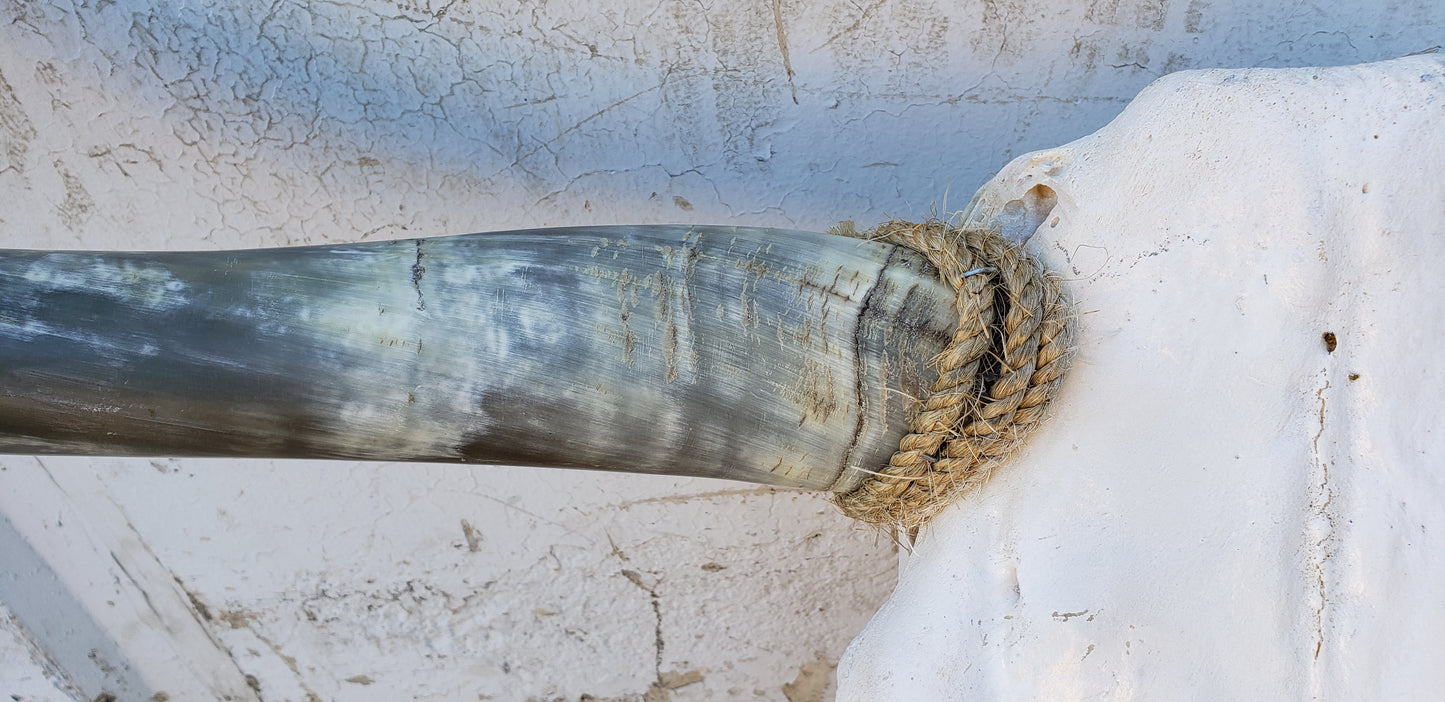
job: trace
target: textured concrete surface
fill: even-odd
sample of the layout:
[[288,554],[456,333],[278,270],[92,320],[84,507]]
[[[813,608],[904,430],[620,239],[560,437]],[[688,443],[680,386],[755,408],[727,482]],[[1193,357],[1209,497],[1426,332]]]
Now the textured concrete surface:
[[15,702],[69,702],[80,697],[79,691],[65,684],[60,673],[27,631],[6,607],[0,604],[0,680],[4,685],[4,692]]
[[[869,222],[956,207],[1013,156],[1078,138],[1106,124],[1146,83],[1171,70],[1217,66],[1340,64],[1391,57],[1439,44],[1442,8],[1435,0],[1370,3],[1101,0],[1090,2],[633,2],[566,3],[286,2],[226,6],[126,0],[89,4],[0,2],[0,241],[5,247],[203,249],[413,237],[526,226],[677,221],[825,228],[841,218]],[[72,676],[162,692],[171,684],[228,689],[240,678],[263,700],[463,699],[826,700],[832,665],[893,583],[892,544],[846,524],[816,496],[725,483],[552,471],[326,463],[3,459],[0,478],[81,516],[65,520],[13,493],[6,509],[17,535],[60,534],[45,566],[87,592],[62,608],[129,652],[131,669]],[[130,636],[182,642],[208,637],[231,671],[175,677]]]
[[1445,277],[1445,56],[1432,54],[1358,66],[1317,69],[1216,70],[1175,74],[1150,86],[1109,126],[1082,140],[1019,158],[981,190],[974,210],[983,219],[1034,189],[1049,188],[1058,200],[1030,242],[1068,282],[1080,308],[1079,352],[1052,419],[989,485],[948,509],[928,527],[903,571],[898,588],[838,666],[842,700],[1103,699],[1426,699],[1445,685],[1445,570],[1439,566],[1445,506],[1445,372],[1439,364]]

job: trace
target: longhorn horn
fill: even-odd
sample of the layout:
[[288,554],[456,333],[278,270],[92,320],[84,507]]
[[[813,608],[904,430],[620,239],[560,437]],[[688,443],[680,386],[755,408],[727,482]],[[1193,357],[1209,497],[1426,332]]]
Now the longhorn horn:
[[687,226],[627,226],[532,230],[343,245],[211,252],[0,252],[0,452],[42,454],[291,457],[551,466],[714,477],[846,492],[888,462],[937,373],[929,367],[957,324],[955,293],[921,254],[897,245],[827,234],[754,228]]

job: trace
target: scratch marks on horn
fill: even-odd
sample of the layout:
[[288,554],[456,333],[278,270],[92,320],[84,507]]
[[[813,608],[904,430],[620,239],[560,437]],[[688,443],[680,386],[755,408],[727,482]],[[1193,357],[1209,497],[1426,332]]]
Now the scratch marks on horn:
[[839,407],[835,385],[832,365],[805,358],[795,384],[783,391],[784,396],[799,406],[802,410],[798,423],[799,428],[811,420],[820,423],[826,422]]
[[[684,237],[683,247],[659,246],[655,248],[663,259],[663,267],[656,275],[656,314],[661,326],[661,344],[666,367],[665,382],[669,384],[676,382],[684,362],[689,373],[696,373],[698,360],[695,318],[695,296],[693,285],[696,264],[701,255],[698,248],[702,233],[691,232]],[[681,307],[681,321],[677,312]],[[681,272],[680,278],[673,273]]]
[[671,277],[660,272],[656,274],[658,279],[657,314],[664,327],[661,340],[664,359],[666,367],[665,382],[670,384],[676,381],[678,373],[678,359],[679,329],[673,314],[672,304],[674,293],[674,285]]

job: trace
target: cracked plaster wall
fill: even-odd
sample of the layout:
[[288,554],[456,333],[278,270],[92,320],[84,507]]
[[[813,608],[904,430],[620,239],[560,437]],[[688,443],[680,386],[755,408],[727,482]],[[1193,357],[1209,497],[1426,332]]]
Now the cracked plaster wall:
[[[1339,64],[1386,58],[1438,44],[1445,12],[1435,0],[1378,3],[1097,0],[1090,2],[633,2],[564,3],[286,2],[225,6],[120,0],[108,3],[0,3],[0,244],[7,247],[204,249],[414,237],[529,226],[684,221],[824,228],[838,220],[921,216],[934,207],[955,207],[1014,155],[1081,137],[1108,122],[1148,81],[1173,70],[1215,66]],[[123,522],[183,588],[202,625],[267,700],[344,699],[823,699],[830,666],[893,585],[892,545],[844,522],[818,496],[707,481],[552,471],[331,463],[2,459],[0,465],[50,474],[95,471]],[[50,515],[32,514],[44,528],[65,529]]]

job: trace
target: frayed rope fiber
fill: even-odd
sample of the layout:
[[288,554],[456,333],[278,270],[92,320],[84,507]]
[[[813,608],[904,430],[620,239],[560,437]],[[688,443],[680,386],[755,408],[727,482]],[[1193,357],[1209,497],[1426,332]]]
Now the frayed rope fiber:
[[949,504],[986,481],[990,474],[1022,441],[1029,430],[1039,423],[1065,372],[1070,353],[1072,314],[1059,281],[1019,248],[991,230],[953,228],[936,219],[920,224],[894,220],[859,235],[870,240],[899,244],[921,252],[938,270],[942,280],[954,290],[959,323],[948,346],[931,361],[939,376],[930,393],[921,403],[889,464],[851,491],[833,497],[846,515],[881,528],[899,528],[911,534]]

